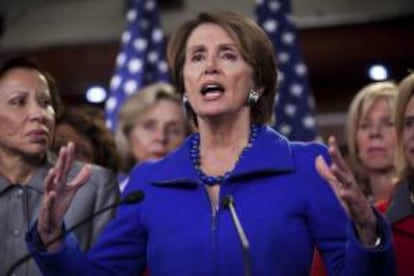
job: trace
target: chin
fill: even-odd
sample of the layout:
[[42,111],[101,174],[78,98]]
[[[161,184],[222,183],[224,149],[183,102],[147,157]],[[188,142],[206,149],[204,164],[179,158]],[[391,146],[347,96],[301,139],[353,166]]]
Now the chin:
[[225,114],[229,112],[230,112],[230,108],[227,106],[216,104],[217,105],[204,106],[204,107],[199,109],[197,113],[201,116],[217,116]]
[[36,156],[40,156],[45,155],[49,147],[45,145],[35,145],[37,146],[28,147],[27,149],[23,149],[24,152],[28,155]]
[[370,164],[367,168],[372,171],[380,171],[384,172],[388,171],[393,170],[393,165],[388,162],[388,163],[383,162],[385,163],[380,163]]
[[148,157],[148,160],[157,160],[164,157],[166,155],[164,154],[162,155],[150,155],[152,156]]

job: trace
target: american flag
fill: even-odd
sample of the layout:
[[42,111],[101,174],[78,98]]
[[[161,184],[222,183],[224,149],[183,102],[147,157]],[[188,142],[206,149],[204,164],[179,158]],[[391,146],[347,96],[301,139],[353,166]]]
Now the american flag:
[[126,99],[132,94],[144,86],[156,81],[169,82],[168,68],[165,57],[165,37],[161,28],[157,8],[157,4],[155,0],[128,0],[128,10],[126,16],[126,28],[122,35],[121,40],[122,41],[121,50],[116,59],[116,67],[114,75],[110,82],[110,94],[105,106],[106,114],[106,122],[109,129],[113,131],[116,129],[116,123],[118,111]]
[[314,102],[307,75],[307,68],[302,59],[295,27],[291,15],[290,0],[256,0],[255,14],[258,23],[265,31],[274,44],[276,52],[276,57],[279,73],[279,80],[276,97],[276,105],[275,109],[276,121],[275,128],[284,135],[292,140],[303,141],[307,141],[316,139],[318,135],[315,124],[314,109]]

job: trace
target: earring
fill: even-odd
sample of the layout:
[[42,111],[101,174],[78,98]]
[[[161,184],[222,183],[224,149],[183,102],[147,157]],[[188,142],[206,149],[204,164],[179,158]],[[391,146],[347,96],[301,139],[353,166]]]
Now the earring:
[[255,105],[258,102],[259,98],[259,93],[253,89],[250,89],[248,96],[248,97],[247,101],[249,106],[251,107]]
[[188,103],[188,97],[186,93],[183,93],[182,100],[183,105],[187,105]]
[[186,113],[187,115],[188,109],[189,111],[190,106],[187,94],[185,93],[183,93],[182,100],[182,109],[185,115]]

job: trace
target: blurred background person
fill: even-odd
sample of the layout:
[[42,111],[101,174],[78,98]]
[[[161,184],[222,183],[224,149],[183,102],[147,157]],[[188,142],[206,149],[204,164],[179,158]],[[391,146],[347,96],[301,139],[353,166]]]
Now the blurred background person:
[[[122,107],[118,115],[118,123],[115,135],[115,141],[121,162],[120,169],[122,173],[127,174],[134,165],[143,161],[157,159],[162,157],[178,147],[189,133],[190,128],[183,110],[179,96],[175,94],[173,87],[165,83],[156,83],[145,87],[136,93],[129,97]],[[120,187],[123,188],[123,183]]]
[[[347,147],[341,151],[346,154],[346,159],[350,166],[362,191],[369,199],[381,212],[385,212],[396,182],[395,158],[397,146],[397,141],[396,130],[394,124],[394,117],[395,103],[398,92],[398,86],[392,82],[384,81],[369,84],[363,87],[354,97],[348,110],[346,128]],[[325,267],[319,254],[315,253],[311,275],[316,276],[327,275]]]
[[394,194],[391,200],[389,208],[387,212],[387,216],[391,223],[393,232],[398,275],[406,276],[410,275],[414,275],[414,264],[412,257],[414,250],[414,177],[414,81],[414,73],[412,73],[402,80],[399,86],[399,92],[396,106],[395,119],[398,140],[397,161],[397,167],[399,174],[399,180]]
[[65,107],[61,115],[57,118],[54,143],[52,147],[55,153],[58,153],[61,146],[67,145],[70,140],[75,143],[75,156],[76,160],[99,165],[110,169],[117,173],[118,169],[119,161],[114,139],[112,135],[105,125],[103,116],[96,111],[89,108],[71,107]]
[[[8,59],[0,68],[0,219],[3,225],[0,231],[2,238],[0,242],[0,275],[4,275],[9,267],[28,252],[25,245],[24,235],[38,214],[39,208],[44,192],[43,181],[48,171],[55,163],[53,155],[48,151],[52,144],[55,128],[55,119],[60,110],[58,93],[51,78],[32,61],[23,57]],[[74,224],[99,209],[115,201],[117,194],[116,178],[112,172],[101,167],[92,166],[92,175],[88,182],[74,198],[74,204],[65,217],[65,221],[70,225]],[[96,218],[74,232],[82,249],[87,250],[95,240],[103,227],[112,216],[110,211]],[[17,268],[16,275],[41,275],[34,262],[28,261]],[[81,168],[83,164],[76,162],[69,173],[69,179],[73,178]]]
[[392,82],[384,81],[370,84],[362,88],[356,95],[352,101],[348,110],[346,130],[347,141],[350,165],[364,194],[383,212],[386,210],[388,201],[393,191],[396,181],[396,171],[394,163],[396,155],[397,145],[397,141],[396,130],[394,124],[394,117],[395,103],[398,92],[398,86]]

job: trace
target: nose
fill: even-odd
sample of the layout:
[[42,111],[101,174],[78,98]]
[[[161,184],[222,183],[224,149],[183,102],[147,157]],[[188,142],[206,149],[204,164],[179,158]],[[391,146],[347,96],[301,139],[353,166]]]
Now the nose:
[[167,142],[167,132],[166,128],[162,127],[158,127],[160,128],[157,128],[154,134],[154,139],[155,137],[156,141],[162,144],[166,144]]
[[30,105],[28,117],[29,117],[29,120],[33,121],[38,121],[44,123],[47,121],[47,113],[46,109],[38,104],[34,103],[35,104]]
[[381,136],[382,136],[382,128],[381,124],[372,124],[369,129],[369,134],[371,138],[377,138]]
[[206,74],[214,74],[219,72],[217,65],[217,61],[215,57],[214,56],[210,56],[207,60],[204,72]]

